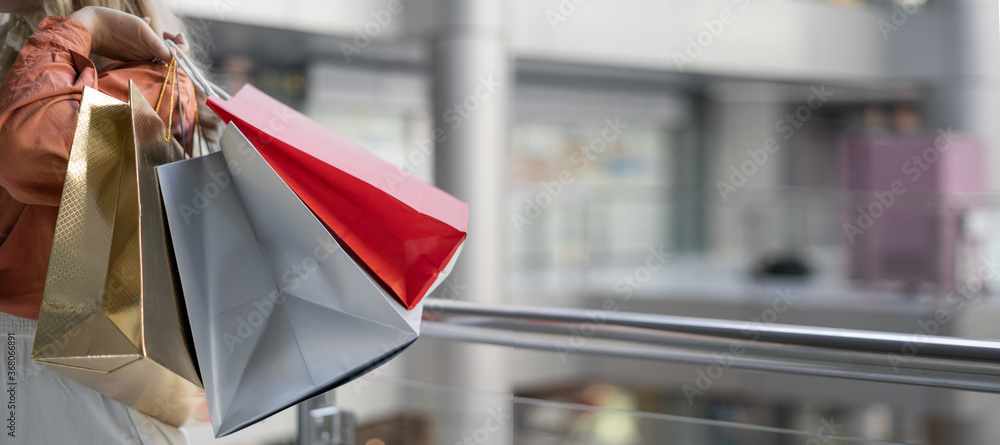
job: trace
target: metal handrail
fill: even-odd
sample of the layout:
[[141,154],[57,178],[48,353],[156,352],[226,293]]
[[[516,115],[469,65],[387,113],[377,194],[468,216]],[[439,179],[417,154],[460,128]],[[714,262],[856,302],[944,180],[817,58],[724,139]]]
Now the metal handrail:
[[[425,308],[422,336],[524,348],[708,365],[717,363],[719,354],[738,344],[744,353],[729,358],[731,367],[736,368],[1000,393],[1000,341],[778,324],[752,324],[728,320],[560,308],[489,304],[429,298]],[[585,339],[579,338],[570,348],[566,339],[572,336],[580,337],[581,325],[591,325]]]

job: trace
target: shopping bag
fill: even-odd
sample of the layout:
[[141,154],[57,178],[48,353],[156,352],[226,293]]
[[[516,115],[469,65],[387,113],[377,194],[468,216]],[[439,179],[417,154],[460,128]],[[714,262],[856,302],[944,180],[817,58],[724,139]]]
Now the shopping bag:
[[361,147],[247,84],[231,99],[210,98],[208,104],[226,122],[234,122],[278,174],[359,261],[407,308],[412,308],[428,293],[445,279],[466,237],[468,209],[466,205],[444,192],[401,171]]
[[236,431],[294,404],[351,381],[401,352],[418,337],[422,304],[409,311],[388,295],[352,258],[231,122],[222,133],[219,152],[159,167],[157,171],[208,404],[209,413],[217,438]]
[[175,141],[166,141],[164,124],[136,87],[130,83],[130,103],[125,103],[88,87],[84,90],[57,219],[54,240],[31,358],[56,372],[176,427],[184,423],[194,406],[200,402],[200,384],[168,239],[154,167],[182,158],[182,149]]

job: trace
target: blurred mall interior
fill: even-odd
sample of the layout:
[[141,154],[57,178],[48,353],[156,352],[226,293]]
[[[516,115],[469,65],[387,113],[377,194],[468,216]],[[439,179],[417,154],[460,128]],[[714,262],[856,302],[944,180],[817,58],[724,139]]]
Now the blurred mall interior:
[[[989,172],[1000,171],[1000,12],[994,0],[172,0],[172,6],[191,21],[214,79],[231,93],[248,82],[412,173],[470,204],[469,240],[453,275],[431,296],[445,302],[427,307],[422,338],[390,364],[337,390],[304,420],[303,428],[322,430],[312,443],[401,444],[910,444],[975,445],[1000,443],[1000,367],[977,354],[994,345],[947,349],[966,339],[1000,340],[996,294],[1000,280],[1000,182]],[[294,408],[232,436],[214,440],[209,426],[190,429],[193,444],[295,444],[300,419]],[[573,311],[590,318],[559,332],[555,325],[453,312],[450,302]],[[706,325],[747,326],[727,339],[683,332],[618,328],[609,320],[626,313],[689,317]],[[856,340],[833,349],[812,341],[828,332]],[[787,325],[785,340],[762,340],[756,332]],[[887,348],[871,332],[905,334]],[[952,339],[931,349],[928,335]]]

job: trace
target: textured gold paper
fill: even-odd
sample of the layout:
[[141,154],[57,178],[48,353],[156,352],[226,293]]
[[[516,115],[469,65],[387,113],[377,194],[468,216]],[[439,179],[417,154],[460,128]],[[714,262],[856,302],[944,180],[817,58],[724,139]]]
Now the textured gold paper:
[[164,140],[165,125],[134,85],[130,85],[130,105],[95,90],[85,88],[67,171],[32,357],[59,373],[176,427],[184,423],[195,404],[200,403],[200,380],[195,366],[176,271],[167,241],[165,221],[154,167],[181,159],[182,151],[177,142]]

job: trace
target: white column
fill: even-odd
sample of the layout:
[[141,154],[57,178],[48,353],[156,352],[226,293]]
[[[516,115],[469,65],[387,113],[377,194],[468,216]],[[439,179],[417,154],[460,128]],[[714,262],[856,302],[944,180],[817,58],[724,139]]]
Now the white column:
[[[509,0],[438,0],[437,5],[437,21],[430,34],[432,58],[431,63],[434,127],[436,132],[435,161],[435,180],[437,186],[469,204],[469,235],[461,257],[449,279],[463,289],[456,294],[441,296],[481,302],[502,302],[506,299],[507,281],[505,262],[507,222],[511,220],[506,204],[507,186],[507,153],[509,98],[513,80],[508,30]],[[481,433],[492,410],[510,414],[511,408],[507,397],[482,396],[481,390],[503,394],[511,393],[509,378],[509,354],[502,348],[442,342],[435,347],[432,367],[440,380],[471,390],[463,397],[445,396],[445,403],[454,403],[446,419],[436,419],[439,427],[434,443],[454,443],[465,436]],[[510,433],[513,422],[510,418],[499,431],[490,431],[486,444],[512,444]]]

